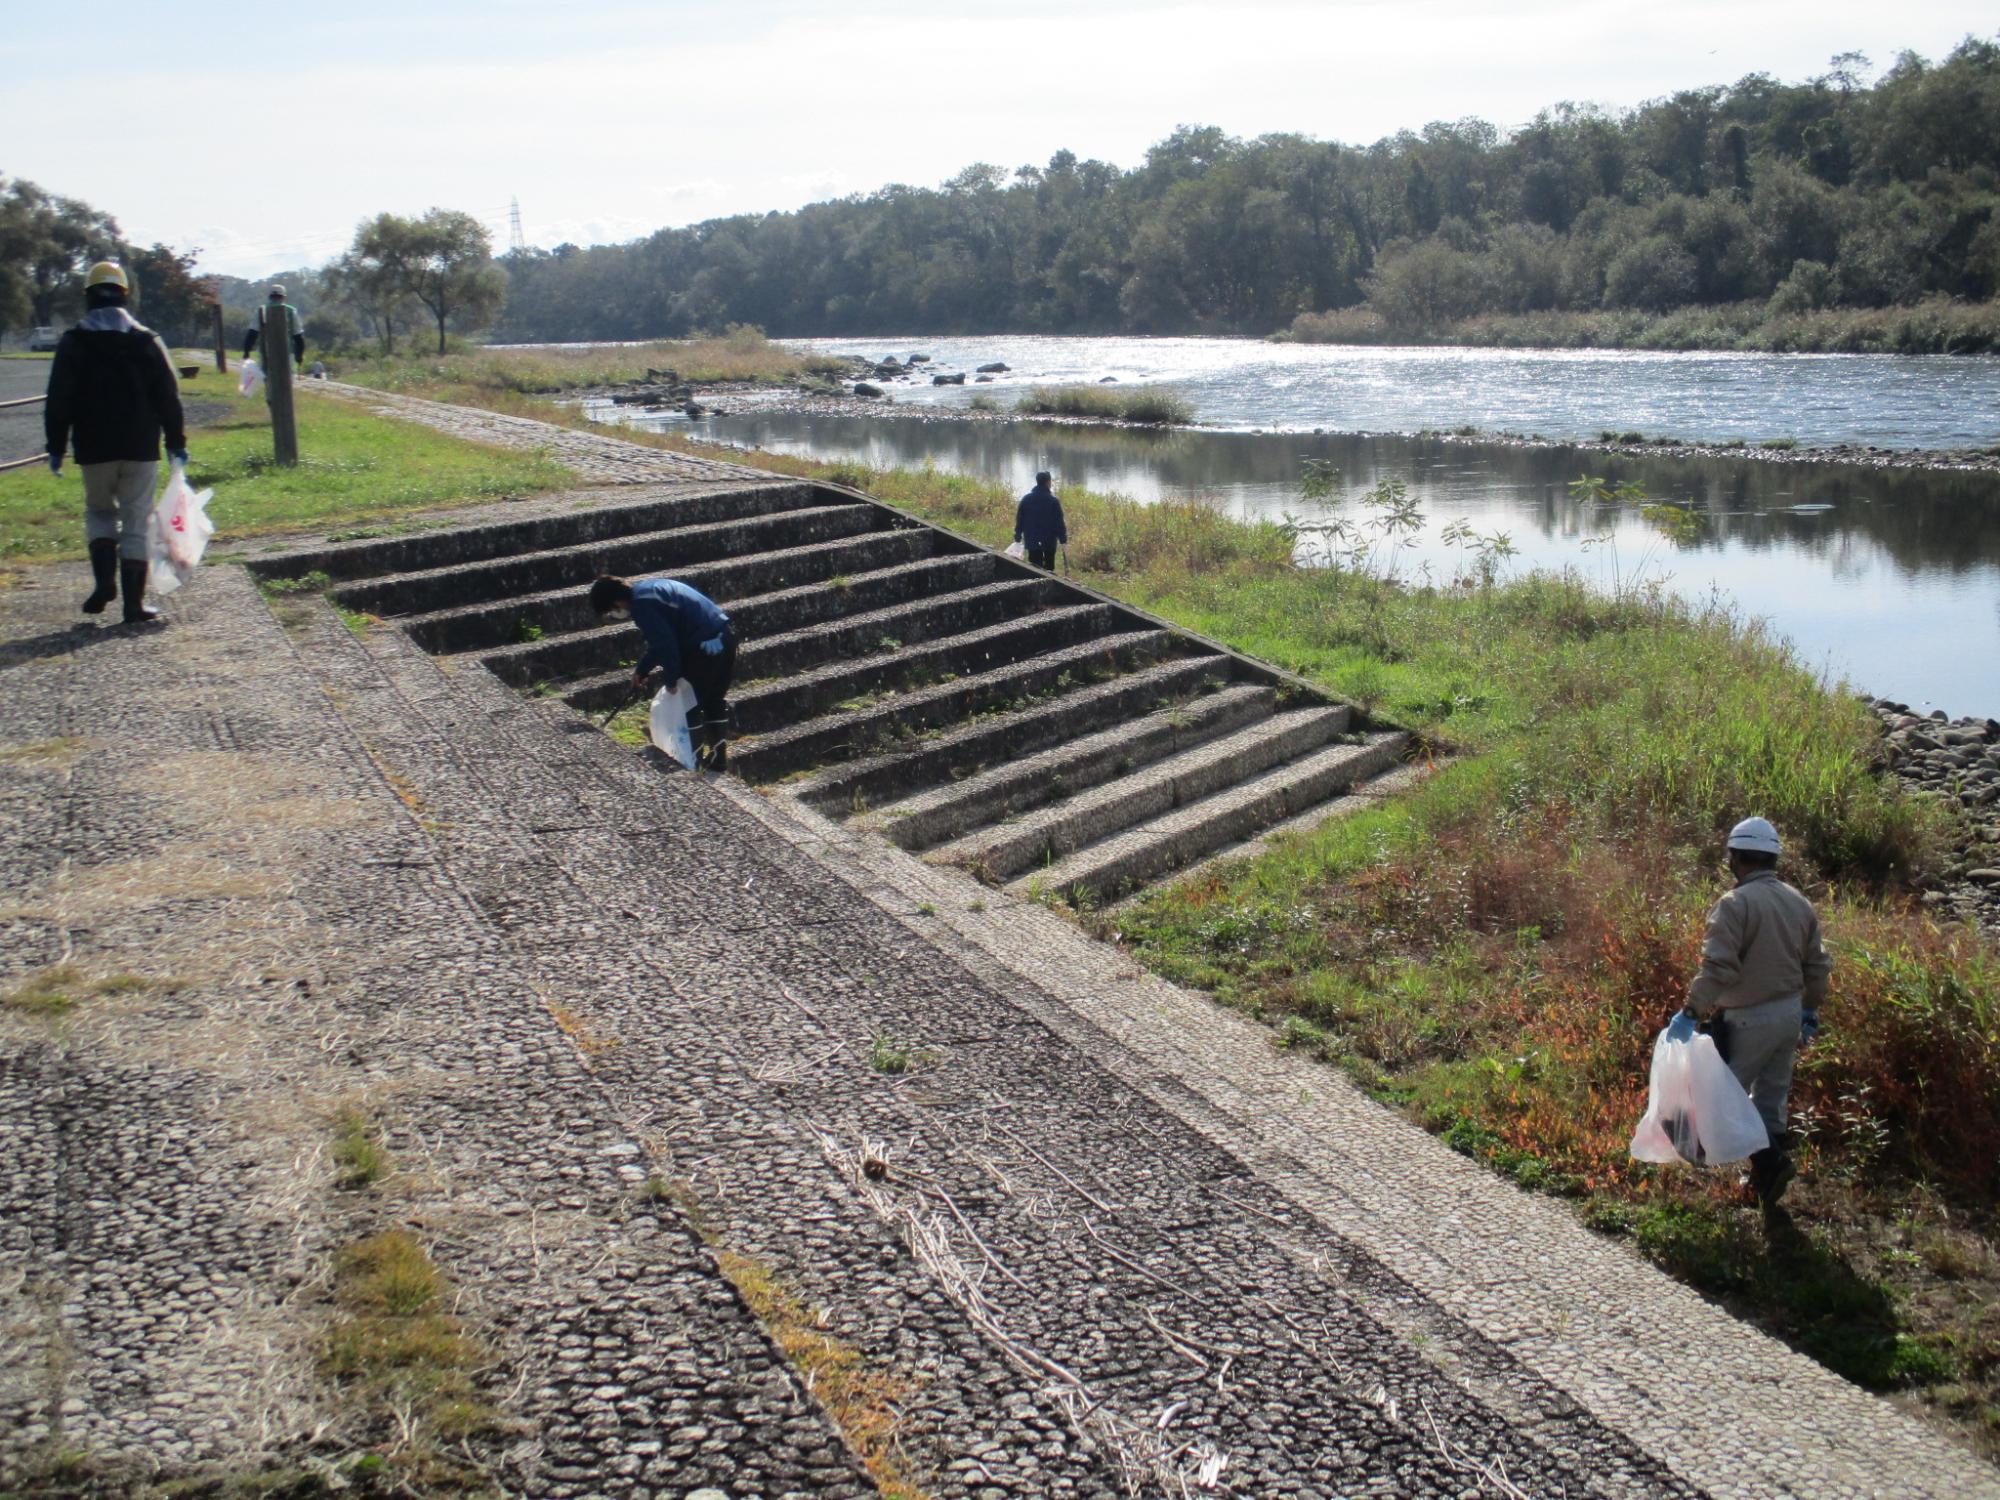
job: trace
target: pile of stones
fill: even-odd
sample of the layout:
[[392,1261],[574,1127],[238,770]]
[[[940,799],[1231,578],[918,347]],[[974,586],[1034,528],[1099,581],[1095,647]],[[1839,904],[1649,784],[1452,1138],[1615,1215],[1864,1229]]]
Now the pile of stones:
[[1968,814],[1969,836],[1948,861],[1942,886],[1925,894],[1926,902],[2000,930],[2000,720],[1988,718],[1949,718],[1941,709],[1921,716],[1902,703],[1874,698],[1869,702],[1886,730],[1885,748],[1888,766],[1909,787],[1955,803]]
[[611,401],[618,406],[636,405],[652,409],[679,409],[692,419],[706,414],[707,410],[697,401],[693,387],[672,369],[660,370],[649,368],[644,378],[626,382],[610,390]]

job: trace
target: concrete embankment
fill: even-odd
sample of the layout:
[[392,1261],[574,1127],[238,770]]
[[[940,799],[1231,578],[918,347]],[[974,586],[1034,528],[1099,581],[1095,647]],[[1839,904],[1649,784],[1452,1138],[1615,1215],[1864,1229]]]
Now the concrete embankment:
[[[2000,1495],[1994,1471],[1425,1136],[1245,1020],[1135,969],[1048,908],[905,849],[1011,827],[987,809],[1051,797],[991,766],[864,815],[814,778],[876,775],[1056,696],[866,753],[817,759],[782,787],[670,774],[602,736],[577,708],[387,625],[351,629],[316,595],[265,601],[242,570],[215,567],[169,601],[167,631],[137,635],[75,623],[80,567],[42,568],[0,598],[5,993],[33,974],[68,969],[71,1005],[0,1014],[0,1103],[17,1149],[0,1204],[11,1342],[0,1365],[0,1471],[15,1480],[64,1451],[159,1478],[293,1464],[369,1433],[321,1362],[338,1251],[389,1224],[417,1235],[461,1294],[456,1313],[492,1356],[477,1378],[499,1420],[471,1446],[495,1485],[531,1495],[858,1495],[873,1486],[723,1273],[749,1263],[776,1277],[879,1385],[911,1477],[930,1496],[1285,1495]],[[481,414],[399,409],[488,439],[559,443],[629,483],[463,516],[468,534],[634,505],[694,511],[786,483]],[[1097,736],[1131,721],[1151,778],[1103,796],[1142,803],[1166,784],[1202,803],[1203,750],[1254,724],[1341,705],[1276,702],[1283,678],[1191,646],[1155,656],[1222,674],[1175,722],[1137,701],[1089,724]],[[370,1187],[339,1186],[329,1124],[344,1103],[373,1119],[395,1169]],[[1035,753],[1117,768],[1074,723]],[[1289,719],[1285,744],[1313,757],[1310,726]],[[1037,616],[1098,607],[1036,596]],[[1077,690],[1115,692],[1138,664]],[[985,586],[1041,585],[995,569]]]

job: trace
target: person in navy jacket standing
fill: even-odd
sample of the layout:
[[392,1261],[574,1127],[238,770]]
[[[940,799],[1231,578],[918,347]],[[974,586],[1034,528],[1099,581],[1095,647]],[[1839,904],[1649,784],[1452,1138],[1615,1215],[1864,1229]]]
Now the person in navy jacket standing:
[[1024,545],[1027,559],[1032,565],[1053,571],[1058,544],[1067,544],[1066,523],[1061,503],[1051,490],[1052,476],[1048,471],[1037,472],[1035,485],[1018,503],[1014,539]]

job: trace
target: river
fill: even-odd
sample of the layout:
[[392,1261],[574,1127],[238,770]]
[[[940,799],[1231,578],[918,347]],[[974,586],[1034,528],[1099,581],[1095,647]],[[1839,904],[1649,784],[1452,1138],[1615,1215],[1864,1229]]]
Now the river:
[[[1408,576],[1450,577],[1464,559],[1445,531],[1461,518],[1482,535],[1504,534],[1515,551],[1507,569],[1574,567],[1606,586],[1655,581],[1696,602],[1718,597],[1770,621],[1810,665],[1859,689],[1957,713],[2000,714],[2000,474],[1786,460],[1618,455],[1574,448],[1397,435],[1464,425],[1574,440],[1627,429],[1705,442],[1778,437],[1896,449],[2000,444],[2000,359],[1375,349],[1273,345],[1248,340],[995,338],[810,341],[810,347],[875,356],[929,353],[931,370],[956,371],[999,360],[1013,368],[984,385],[891,384],[894,402],[866,416],[775,410],[744,402],[702,422],[626,409],[618,416],[775,451],[989,475],[1019,490],[1043,467],[1064,484],[1152,500],[1199,496],[1244,517],[1310,513],[1298,485],[1302,459],[1320,458],[1340,471],[1332,514],[1359,519],[1364,495],[1384,478],[1405,482],[1426,520],[1400,565]],[[942,420],[983,392],[1007,407],[1028,384],[1097,380],[1173,387],[1193,403],[1202,427],[1157,435],[1069,425]],[[1567,486],[1582,473],[1639,484],[1649,497],[1688,505],[1700,523],[1686,540],[1667,540],[1634,509],[1579,505]]]

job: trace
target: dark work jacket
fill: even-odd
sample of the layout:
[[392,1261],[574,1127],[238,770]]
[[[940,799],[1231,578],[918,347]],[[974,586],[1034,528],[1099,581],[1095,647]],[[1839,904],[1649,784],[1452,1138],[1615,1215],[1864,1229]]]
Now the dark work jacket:
[[61,456],[74,438],[74,457],[79,464],[158,461],[163,433],[169,449],[184,450],[186,438],[177,376],[164,345],[153,332],[133,322],[122,332],[73,327],[62,336],[52,363],[45,407],[45,431],[48,454]]
[[1038,486],[1022,496],[1017,509],[1015,539],[1033,547],[1044,547],[1058,542],[1066,544],[1067,536],[1064,514],[1059,500],[1048,489]]
[[658,667],[669,686],[685,675],[683,661],[699,649],[701,643],[722,635],[730,628],[729,616],[700,592],[673,579],[655,578],[634,583],[630,615],[650,647],[635,668],[642,675]]

